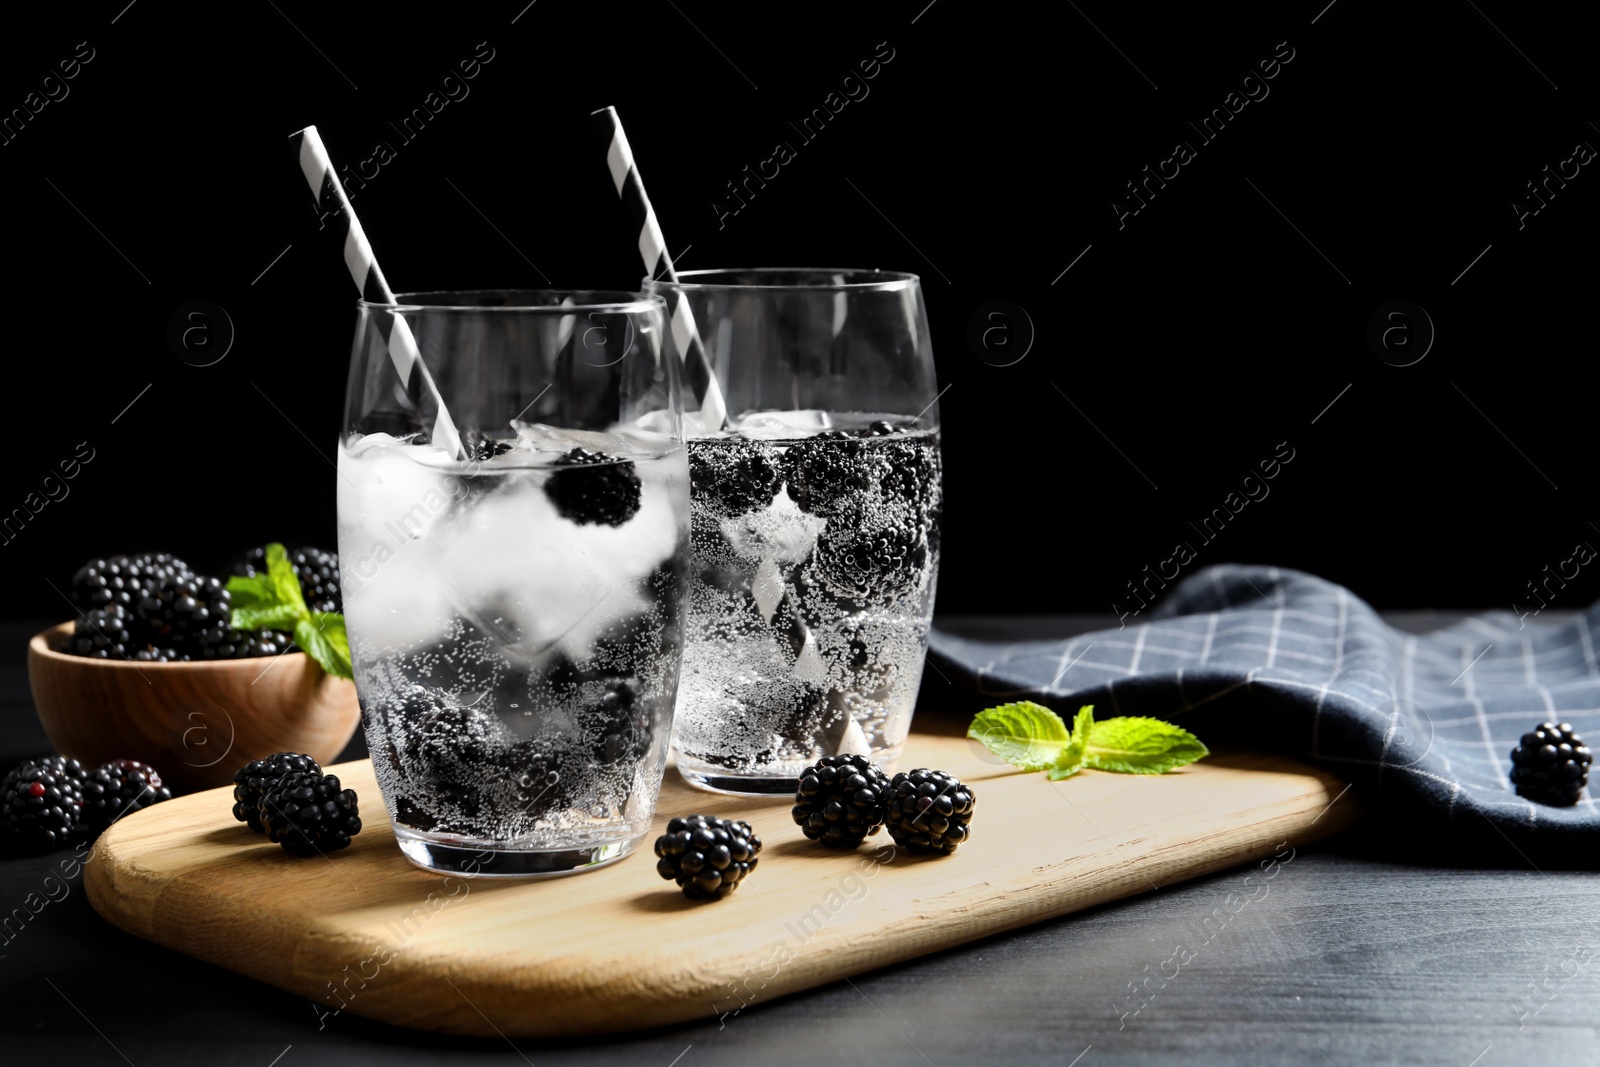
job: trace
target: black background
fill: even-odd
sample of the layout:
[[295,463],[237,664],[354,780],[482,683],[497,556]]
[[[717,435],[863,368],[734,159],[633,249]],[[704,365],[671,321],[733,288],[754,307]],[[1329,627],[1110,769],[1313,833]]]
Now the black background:
[[[1592,53],[1600,18],[1591,4],[1467,2],[1405,10],[1371,0],[1233,5],[981,4],[949,0],[772,7],[684,0],[630,4],[314,5],[295,0],[228,5],[111,1],[8,12],[0,49],[0,112],[10,112],[86,40],[95,58],[0,151],[5,214],[8,461],[0,475],[0,510],[38,504],[45,476],[86,440],[95,458],[0,547],[12,613],[67,617],[59,587],[89,555],[168,548],[207,568],[262,540],[334,545],[334,451],[354,317],[354,292],[329,229],[319,232],[287,135],[314,122],[337,164],[358,164],[381,139],[397,150],[354,203],[396,289],[637,285],[638,258],[587,120],[592,108],[617,105],[679,268],[806,264],[912,270],[923,276],[943,394],[948,523],[938,606],[945,612],[1110,611],[1137,607],[1122,591],[1186,539],[1207,562],[1271,562],[1325,574],[1381,607],[1538,607],[1525,588],[1600,536],[1590,463],[1592,251],[1600,182],[1588,165],[1519,229],[1512,199],[1581,141],[1600,146]],[[1364,340],[1369,313],[1394,298],[1424,306],[1438,337],[1421,363],[1391,367]],[[228,356],[209,368],[186,365],[166,343],[168,317],[191,299],[225,307],[236,333]],[[966,343],[969,318],[991,299],[1024,307],[1036,336],[1019,363],[993,367]],[[1209,545],[1189,530],[1283,441],[1295,458]],[[1210,145],[1183,124],[1211,111],[1259,60],[1290,48],[1294,56]],[[812,143],[786,125],[814,108],[883,43],[894,56]],[[391,129],[483,42],[494,57],[410,144]],[[1198,157],[1120,228],[1110,201],[1185,138]],[[711,201],[783,139],[798,153],[738,214],[719,220]],[[1599,565],[1554,592],[1555,607],[1574,607],[1600,593]]]

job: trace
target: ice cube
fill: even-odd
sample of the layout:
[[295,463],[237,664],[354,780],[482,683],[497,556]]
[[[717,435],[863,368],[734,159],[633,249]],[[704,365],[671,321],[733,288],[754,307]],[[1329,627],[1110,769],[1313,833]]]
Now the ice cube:
[[643,451],[629,437],[621,433],[578,430],[517,421],[513,424],[517,432],[519,444],[526,449],[541,452],[564,454],[577,446],[593,452],[603,452],[610,455],[634,455]]
[[730,428],[735,429],[744,436],[757,439],[776,440],[810,436],[833,428],[833,422],[827,412],[816,410],[745,412],[732,421]]

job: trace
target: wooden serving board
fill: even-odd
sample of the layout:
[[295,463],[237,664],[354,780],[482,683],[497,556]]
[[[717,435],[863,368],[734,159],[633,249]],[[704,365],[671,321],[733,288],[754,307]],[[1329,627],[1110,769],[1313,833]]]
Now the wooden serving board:
[[[102,834],[85,868],[88,898],[103,917],[136,935],[305,996],[319,1013],[344,1011],[403,1026],[462,1034],[526,1036],[593,1034],[715,1018],[786,994],[1255,859],[1347,826],[1357,808],[1334,777],[1282,757],[1224,752],[1164,777],[1091,772],[1054,784],[1042,773],[1015,773],[966,739],[912,734],[900,766],[948,769],[975,789],[972,838],[950,857],[913,857],[881,833],[853,852],[834,852],[806,840],[790,818],[788,801],[718,796],[692,790],[669,768],[652,836],[633,857],[580,875],[532,881],[446,878],[413,868],[399,853],[368,761],[330,768],[360,795],[365,827],[350,848],[323,858],[295,858],[231,819],[231,792],[220,789],[186,796],[137,813]],[[722,901],[692,902],[656,873],[650,845],[672,814],[730,815],[750,821],[764,841],[760,864],[738,891]]]

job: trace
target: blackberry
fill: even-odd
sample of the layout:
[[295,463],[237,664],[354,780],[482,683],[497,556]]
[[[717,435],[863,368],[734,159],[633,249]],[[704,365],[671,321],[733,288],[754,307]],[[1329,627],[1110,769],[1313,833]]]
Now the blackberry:
[[[497,720],[481,711],[440,701],[420,685],[402,698],[399,706],[391,706],[389,717],[391,732],[398,726],[402,739],[402,755],[406,771],[420,790],[468,820],[476,820],[482,810],[486,769],[507,759],[506,745]],[[435,828],[448,832],[473,833],[475,828],[455,822]]]
[[98,833],[127,815],[172,798],[171,790],[164,786],[159,774],[153,767],[137,761],[121,759],[103,764],[88,774],[84,789],[84,821],[91,832]]
[[1519,745],[1511,751],[1512,766],[1510,778],[1518,795],[1549,806],[1570,806],[1575,804],[1587,782],[1593,754],[1569,724],[1545,722],[1521,737]]
[[118,601],[113,601],[101,607],[88,609],[75,623],[74,632],[64,651],[79,656],[104,659],[127,659],[143,645],[134,634],[143,629],[133,611]]
[[790,496],[803,511],[822,517],[831,517],[843,505],[871,489],[874,479],[874,457],[860,439],[843,431],[827,431],[790,445],[783,458],[783,472]]
[[921,580],[928,560],[928,545],[920,525],[903,520],[882,523],[864,530],[848,523],[829,524],[818,537],[814,558],[817,571],[826,586],[837,595],[857,602],[883,604],[915,591]]
[[4,841],[8,851],[45,852],[65,846],[80,838],[83,827],[85,770],[77,760],[52,755],[43,759],[26,761],[14,768],[0,783],[0,840]]
[[975,802],[972,790],[955,777],[943,771],[923,769],[895,774],[892,781],[886,826],[895,843],[914,853],[952,854],[969,836],[969,826]]
[[233,659],[277,656],[293,648],[293,636],[285,632],[272,630],[242,631],[226,628],[209,632],[201,641],[194,658],[201,660]]
[[620,526],[636,515],[641,503],[641,483],[633,463],[607,454],[575,447],[554,461],[554,469],[545,485],[545,493],[563,517],[579,525],[597,524]]
[[141,649],[133,654],[133,660],[141,662],[189,662],[193,659],[189,653],[176,648],[151,646]]
[[461,434],[467,459],[473,461],[485,461],[513,450],[513,445],[508,442],[495,439],[476,429],[468,429]]
[[698,899],[722,898],[732,893],[757,865],[762,842],[747,822],[702,815],[671,818],[664,834],[655,841],[654,850],[658,858],[657,871],[664,879],[675,880],[687,897]]
[[609,681],[604,692],[585,714],[585,720],[592,723],[599,742],[595,747],[595,756],[600,765],[619,767],[631,781],[634,766],[648,751],[650,739],[650,714],[645,702],[641,700],[633,681],[618,678]]
[[343,612],[340,588],[339,554],[312,547],[302,547],[289,552],[289,560],[302,587],[303,598],[310,610],[320,612]]
[[740,438],[697,440],[689,450],[691,492],[695,502],[707,511],[725,517],[735,517],[769,507],[784,482],[782,466],[770,447],[759,442]]
[[854,848],[883,827],[891,780],[865,756],[853,754],[824,757],[800,776],[792,816],[807,837],[833,848]]
[[[301,585],[303,598],[309,609],[315,611],[343,612],[342,601],[339,585],[339,554],[312,547],[301,547],[287,553],[287,558],[296,577]],[[249,577],[266,572],[265,546],[258,546],[247,551],[244,559],[233,568],[233,574]]]
[[76,572],[71,582],[69,597],[75,606],[85,611],[118,603],[130,609],[136,608],[142,598],[160,587],[166,580],[173,580],[192,573],[187,563],[168,553],[147,553],[132,556],[124,555],[90,560]]
[[905,441],[886,442],[879,446],[886,470],[880,483],[883,497],[889,502],[910,506],[924,522],[938,503],[941,474],[940,454],[936,448]]
[[807,755],[811,740],[821,731],[830,711],[827,691],[812,682],[802,679],[792,679],[790,684],[776,687],[771,692],[769,698],[777,707],[766,705],[760,711],[776,711],[781,717],[776,733],[779,737],[800,742],[800,756]]
[[205,634],[226,625],[231,616],[231,597],[220,579],[185,573],[166,578],[154,590],[147,590],[138,603],[137,614],[145,626],[151,644],[158,647],[179,647],[200,642]]
[[246,823],[255,832],[266,832],[257,810],[262,798],[280,779],[290,775],[321,775],[321,768],[310,755],[288,752],[280,752],[265,758],[249,762],[235,774],[233,814],[236,820]]
[[[513,744],[506,754],[504,763],[514,784],[513,796],[518,806],[515,820],[525,825],[574,806],[585,783],[593,780],[591,761],[575,752],[563,742],[552,738],[533,738]],[[491,824],[482,828],[483,836],[495,836],[496,828]]]
[[344,849],[361,829],[357,794],[351,789],[342,789],[337,776],[314,773],[291,773],[277,780],[262,793],[257,809],[259,819],[269,839],[295,855],[307,856]]

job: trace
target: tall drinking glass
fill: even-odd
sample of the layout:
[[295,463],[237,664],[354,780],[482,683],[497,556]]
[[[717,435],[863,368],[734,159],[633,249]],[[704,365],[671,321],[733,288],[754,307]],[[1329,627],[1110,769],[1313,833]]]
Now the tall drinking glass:
[[692,558],[687,637],[674,740],[676,765],[688,781],[705,789],[742,794],[793,793],[800,771],[823,755],[858,753],[892,769],[905,742],[922,672],[936,584],[942,492],[936,381],[923,297],[916,275],[857,270],[746,269],[685,272],[674,282],[649,283],[674,307],[686,300],[729,415],[724,425],[706,425],[691,413],[688,445],[692,484]]
[[[631,852],[648,830],[665,764],[680,663],[690,498],[675,353],[665,344],[662,297],[579,291],[401,293],[398,306],[360,302],[338,465],[338,518],[343,597],[357,689],[375,769],[402,853],[421,867],[489,875],[559,874],[611,862]],[[386,345],[402,319],[438,392],[423,388],[418,367],[402,382]],[[461,455],[431,442],[441,402],[460,435]]]

